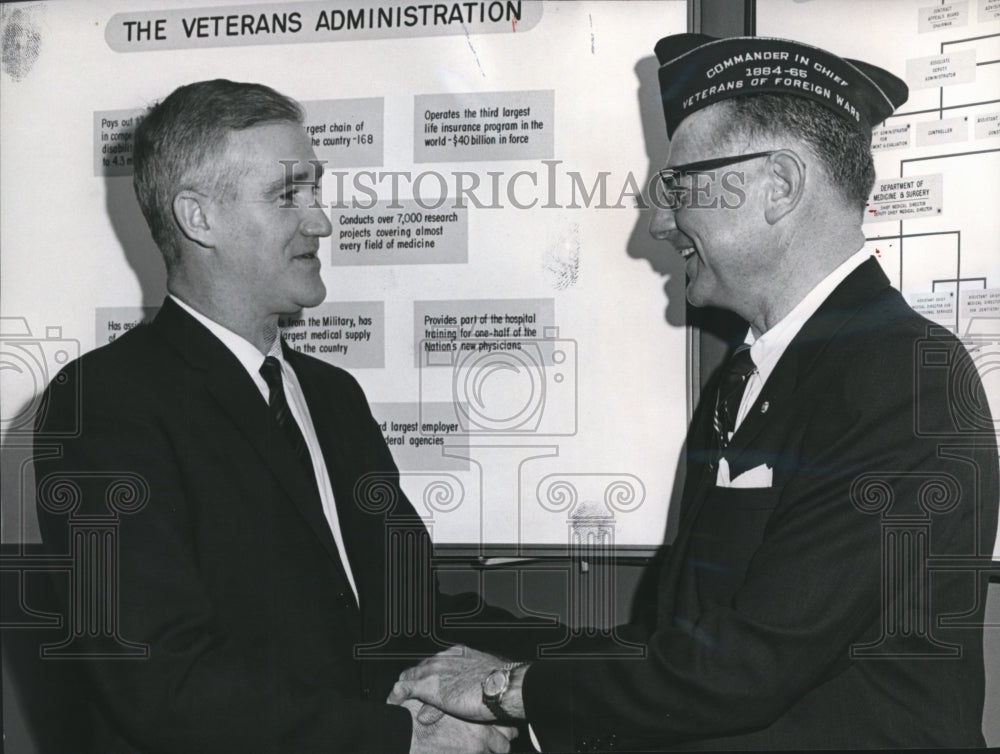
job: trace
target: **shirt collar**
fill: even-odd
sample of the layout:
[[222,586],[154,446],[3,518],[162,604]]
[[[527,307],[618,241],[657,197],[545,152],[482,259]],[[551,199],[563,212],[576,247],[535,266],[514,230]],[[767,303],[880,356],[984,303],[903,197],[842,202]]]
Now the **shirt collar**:
[[[203,325],[227,347],[255,381],[259,378],[259,372],[264,356],[256,347],[246,339],[206,316],[172,294],[169,294],[171,299]],[[283,362],[281,351],[280,338],[276,338],[267,355],[274,356]]]
[[846,260],[821,281],[782,319],[759,337],[754,338],[752,332],[748,333],[746,341],[751,347],[751,356],[762,383],[767,379],[783,353],[805,323],[817,310],[839,284],[852,272],[869,258],[870,254],[867,250],[861,249]]

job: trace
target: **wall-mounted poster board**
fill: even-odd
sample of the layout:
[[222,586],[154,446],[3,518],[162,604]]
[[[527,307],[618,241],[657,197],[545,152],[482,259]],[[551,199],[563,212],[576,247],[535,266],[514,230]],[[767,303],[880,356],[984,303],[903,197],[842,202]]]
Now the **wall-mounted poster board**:
[[[923,2],[919,0],[885,0],[875,3],[832,0],[761,0],[757,6],[757,35],[790,37],[887,68],[906,80],[910,92],[908,101],[872,134],[877,179],[864,226],[868,249],[879,259],[890,280],[917,311],[960,336],[973,359],[986,390],[994,426],[1000,431],[1000,219],[996,207],[1000,189],[1000,4],[991,0],[960,0],[956,2]],[[963,397],[960,377],[954,389],[954,410],[982,421],[986,407],[971,406]],[[891,39],[874,45],[872,35],[858,32],[865,29],[892,29]],[[919,355],[922,368],[948,368],[947,364],[935,365],[931,353]],[[1000,561],[1000,536],[993,557]]]
[[131,134],[145,107],[184,83],[216,77],[265,83],[303,102],[312,145],[326,169],[322,190],[334,232],[320,247],[327,301],[285,323],[291,346],[350,370],[362,384],[403,475],[403,484],[439,543],[565,546],[581,516],[610,526],[616,544],[652,548],[664,535],[688,413],[683,284],[680,259],[648,237],[644,197],[666,150],[651,50],[659,37],[686,29],[684,0],[623,4],[611,2],[542,3],[519,0],[259,3],[70,1],[3,6],[4,48],[2,86],[2,295],[4,416],[4,543],[37,542],[27,445],[39,391],[65,359],[107,343],[154,314],[165,296],[165,273],[131,190]]

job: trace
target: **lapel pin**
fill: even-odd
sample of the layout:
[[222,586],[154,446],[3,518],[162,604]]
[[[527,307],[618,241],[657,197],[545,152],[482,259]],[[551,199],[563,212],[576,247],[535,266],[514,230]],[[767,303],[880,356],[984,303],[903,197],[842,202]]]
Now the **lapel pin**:
[[764,401],[761,406],[760,410],[762,414],[766,413],[768,410],[770,405],[768,401]]

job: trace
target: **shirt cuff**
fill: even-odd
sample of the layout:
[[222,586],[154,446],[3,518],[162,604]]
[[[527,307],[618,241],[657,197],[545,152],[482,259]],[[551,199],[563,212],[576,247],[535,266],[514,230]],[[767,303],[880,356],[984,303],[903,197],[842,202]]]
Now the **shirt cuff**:
[[541,746],[531,725],[529,723],[528,730],[529,735],[533,748],[538,752],[542,752]]

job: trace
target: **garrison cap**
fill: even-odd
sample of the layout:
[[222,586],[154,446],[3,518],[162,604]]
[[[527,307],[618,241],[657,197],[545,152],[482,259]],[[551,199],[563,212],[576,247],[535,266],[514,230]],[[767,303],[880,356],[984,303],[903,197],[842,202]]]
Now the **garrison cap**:
[[659,65],[659,80],[668,136],[672,136],[679,123],[690,114],[717,102],[733,97],[763,93],[786,94],[807,98],[827,107],[851,126],[870,136],[872,128],[883,121],[908,98],[908,87],[901,79],[878,67],[859,61],[839,57],[821,49],[790,40],[761,37],[737,37],[720,39],[702,34],[685,33],[664,37],[654,46]]

